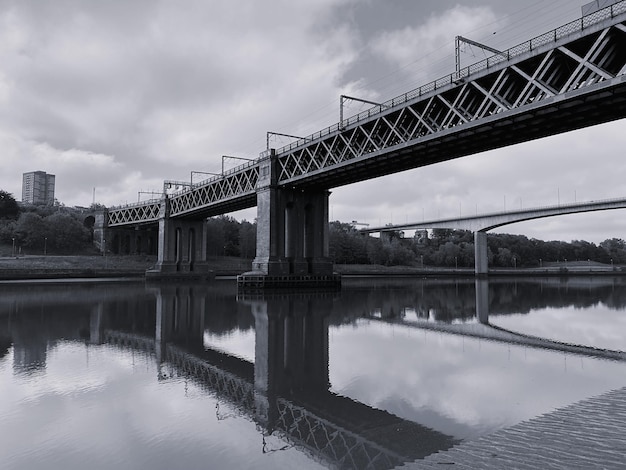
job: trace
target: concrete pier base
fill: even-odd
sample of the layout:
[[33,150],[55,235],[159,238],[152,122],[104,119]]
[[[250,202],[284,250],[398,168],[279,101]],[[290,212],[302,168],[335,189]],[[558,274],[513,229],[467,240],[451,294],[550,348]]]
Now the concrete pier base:
[[292,288],[323,289],[339,289],[341,286],[341,274],[318,275],[314,274],[292,275],[268,275],[262,272],[255,272],[253,271],[237,276],[238,288],[244,290],[256,290],[269,289]]

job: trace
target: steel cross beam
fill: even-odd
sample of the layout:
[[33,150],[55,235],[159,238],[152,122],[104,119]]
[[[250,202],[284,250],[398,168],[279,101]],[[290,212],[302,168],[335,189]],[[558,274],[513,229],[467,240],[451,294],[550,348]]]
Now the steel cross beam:
[[626,2],[623,1],[494,56],[480,63],[370,109],[309,137],[310,142],[300,141],[277,150],[279,166],[279,185],[302,187],[330,188],[496,148],[626,117]]

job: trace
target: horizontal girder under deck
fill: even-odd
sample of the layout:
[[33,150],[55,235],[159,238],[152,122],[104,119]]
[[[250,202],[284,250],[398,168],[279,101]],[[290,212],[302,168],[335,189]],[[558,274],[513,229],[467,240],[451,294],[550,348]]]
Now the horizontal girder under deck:
[[553,31],[555,39],[513,57],[507,50],[508,59],[499,58],[494,65],[467,76],[451,76],[447,84],[442,83],[438,88],[407,99],[400,97],[370,110],[369,117],[360,115],[358,122],[328,129],[277,151],[279,163],[279,184],[284,186],[330,188],[372,178],[611,121],[626,117],[626,1],[615,5],[618,14],[581,30],[573,30],[560,38]]

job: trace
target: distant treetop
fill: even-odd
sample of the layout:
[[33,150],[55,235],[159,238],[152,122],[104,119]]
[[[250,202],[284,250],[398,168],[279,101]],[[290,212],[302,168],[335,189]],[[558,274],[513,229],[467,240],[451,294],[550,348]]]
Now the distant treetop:
[[17,202],[11,193],[0,189],[0,219],[16,219],[19,215],[20,210]]

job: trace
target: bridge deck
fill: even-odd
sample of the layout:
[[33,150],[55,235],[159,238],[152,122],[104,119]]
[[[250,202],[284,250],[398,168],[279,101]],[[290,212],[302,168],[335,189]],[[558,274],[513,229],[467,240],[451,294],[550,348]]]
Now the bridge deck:
[[403,468],[424,470],[441,468],[497,470],[506,469],[557,469],[570,470],[575,468],[594,469],[626,469],[624,458],[626,451],[626,387],[597,397],[588,399],[472,441],[467,441],[447,451],[431,455],[423,460],[405,465]]

